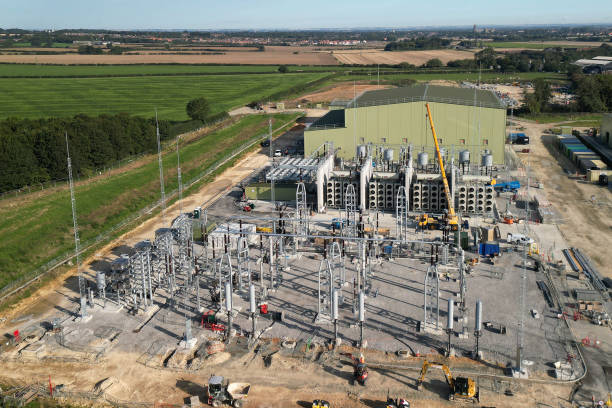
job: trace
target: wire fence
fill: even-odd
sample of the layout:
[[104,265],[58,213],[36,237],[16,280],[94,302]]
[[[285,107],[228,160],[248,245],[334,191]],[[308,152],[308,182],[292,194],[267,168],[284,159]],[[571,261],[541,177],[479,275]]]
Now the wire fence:
[[[18,279],[0,288],[0,303],[11,295],[39,279],[45,274],[70,261],[74,258],[74,251],[68,250],[30,272],[23,275]],[[84,253],[96,245],[108,239],[128,225],[145,216],[150,214],[159,207],[161,206],[161,199],[128,216],[120,222],[94,237],[81,242],[81,247],[80,254]],[[182,183],[182,190],[184,191],[212,174],[224,165],[268,136],[267,132],[253,137],[248,141],[235,149],[228,154],[214,162],[190,180]],[[166,202],[178,196],[178,188],[166,193]],[[275,130],[277,132],[293,122],[289,121]]]
[[[88,174],[75,177],[75,182],[78,183],[82,181],[99,181],[104,180],[104,176],[110,176],[112,171],[116,169],[138,160],[152,153],[150,152],[146,152],[126,158],[92,170]],[[61,178],[24,186],[13,190],[2,192],[0,194],[0,200],[17,197],[35,192],[47,190],[51,188],[63,187],[68,188],[68,178]]]

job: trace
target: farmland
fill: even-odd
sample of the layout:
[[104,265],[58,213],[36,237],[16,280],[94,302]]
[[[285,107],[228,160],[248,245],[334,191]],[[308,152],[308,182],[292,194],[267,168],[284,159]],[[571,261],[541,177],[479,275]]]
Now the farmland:
[[[519,81],[528,81],[542,78],[553,81],[564,81],[567,77],[563,74],[540,72],[512,73],[486,72],[481,73],[473,72],[427,73],[429,72],[417,73],[407,72],[409,73],[396,73],[380,75],[380,79],[381,83],[387,83],[402,84],[402,81],[436,81],[440,80],[453,81],[476,81],[480,78],[483,81],[501,83]],[[374,82],[378,79],[376,69],[372,69],[362,74],[350,75],[341,75],[332,79],[335,82],[351,80],[368,80]]]
[[464,59],[473,59],[474,53],[470,51],[461,51],[444,49],[440,50],[414,51],[395,51],[391,52],[380,49],[369,49],[365,50],[340,50],[333,53],[334,57],[341,63],[346,64],[360,64],[364,65],[381,64],[388,64],[393,65],[405,62],[419,66],[434,58],[440,59],[443,64],[451,60]]
[[171,54],[164,52],[114,55],[107,54],[95,55],[84,55],[72,53],[68,54],[39,55],[27,54],[6,54],[0,55],[0,62],[32,63],[43,64],[171,64],[245,64],[260,65],[264,64],[319,65],[338,65],[338,62],[330,51],[317,49],[310,47],[295,47],[269,46],[262,52],[237,48],[236,51],[226,51],[211,53],[202,53],[196,54],[184,52]]
[[243,74],[216,76],[170,76],[124,77],[70,78],[0,78],[0,118],[14,116],[32,118],[50,116],[67,116],[79,113],[94,115],[105,113],[130,112],[135,115],[152,116],[156,108],[161,119],[186,120],[185,105],[191,99],[198,96],[203,96],[209,99],[213,107],[212,113],[223,111],[275,93],[285,91],[293,86],[306,84],[324,77],[325,73],[288,73],[255,75]]
[[[0,278],[0,288],[58,256],[67,252],[73,247],[70,196],[66,187],[16,198],[0,201],[0,268],[3,272]],[[159,199],[159,175],[156,155],[150,155],[130,165],[130,169],[92,182],[77,185],[76,193],[81,239],[84,245],[99,234],[107,232],[120,222]],[[221,130],[207,134],[181,147],[181,167],[183,179],[185,183],[197,176],[241,145],[266,131],[269,116],[265,115],[248,116]],[[171,145],[164,154],[165,182],[167,193],[177,189],[176,153]],[[275,129],[297,118],[297,114],[272,115]]]

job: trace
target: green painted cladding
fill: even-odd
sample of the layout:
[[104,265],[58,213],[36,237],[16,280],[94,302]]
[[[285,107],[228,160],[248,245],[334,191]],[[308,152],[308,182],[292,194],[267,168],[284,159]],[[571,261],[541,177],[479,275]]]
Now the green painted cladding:
[[[426,114],[425,102],[414,102],[352,108],[345,109],[345,127],[330,129],[317,129],[305,131],[305,155],[309,154],[326,141],[333,141],[335,147],[339,148],[338,156],[348,159],[355,157],[356,144],[385,144],[391,147],[412,143],[417,149],[421,146],[426,146],[432,149],[434,145]],[[506,115],[505,109],[499,109],[433,102],[429,102],[437,135],[442,142],[441,146],[449,150],[453,144],[456,153],[461,150],[470,150],[472,160],[478,159],[485,148],[491,151],[496,164],[504,164],[504,154]],[[394,149],[395,160],[400,149]]]
[[[271,187],[270,183],[254,183],[245,187],[245,194],[248,199],[255,200],[262,200],[271,201]],[[296,184],[275,184],[275,201],[295,201],[296,197]]]

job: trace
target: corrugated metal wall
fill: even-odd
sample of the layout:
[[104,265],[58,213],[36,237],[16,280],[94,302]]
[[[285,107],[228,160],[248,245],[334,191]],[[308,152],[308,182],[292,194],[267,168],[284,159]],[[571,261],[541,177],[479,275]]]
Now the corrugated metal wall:
[[[307,155],[326,141],[333,141],[335,146],[340,148],[338,156],[348,159],[355,156],[355,144],[365,144],[369,143],[397,145],[411,143],[417,146],[423,145],[433,147],[433,142],[426,116],[425,102],[406,103],[367,107],[345,110],[346,128],[305,131],[305,154]],[[506,113],[503,109],[484,108],[431,102],[430,106],[438,138],[442,140],[442,146],[449,149],[454,144],[456,154],[465,148],[470,149],[473,160],[480,160],[480,152],[484,149],[488,149],[493,153],[494,163],[499,164],[504,163],[504,152]],[[399,151],[395,149],[396,160]]]

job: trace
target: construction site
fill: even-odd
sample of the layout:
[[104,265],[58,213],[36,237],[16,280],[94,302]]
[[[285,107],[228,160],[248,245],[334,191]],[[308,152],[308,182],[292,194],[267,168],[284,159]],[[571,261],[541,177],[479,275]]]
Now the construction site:
[[[556,225],[563,216],[546,200],[545,187],[538,186],[528,158],[505,142],[510,132],[504,107],[491,91],[423,86],[406,89],[367,92],[316,120],[301,134],[286,133],[256,154],[265,157],[265,165],[253,165],[219,194],[200,203],[187,197],[166,209],[161,182],[162,212],[155,222],[126,237],[90,262],[79,262],[77,216],[75,212],[76,272],[50,300],[43,295],[24,313],[2,323],[6,334],[0,353],[0,365],[6,377],[32,384],[14,388],[4,399],[23,402],[42,394],[74,403],[122,406],[198,406],[309,407],[450,407],[467,400],[482,407],[574,407],[609,400],[612,370],[608,271],[600,271],[582,248],[569,244]],[[280,143],[305,145],[304,157],[275,157],[274,151]]]

